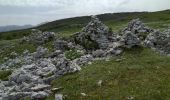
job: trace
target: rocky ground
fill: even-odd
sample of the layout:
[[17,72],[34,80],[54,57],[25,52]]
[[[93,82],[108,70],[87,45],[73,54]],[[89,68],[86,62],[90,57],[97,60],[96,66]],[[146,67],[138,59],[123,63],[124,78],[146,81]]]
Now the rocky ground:
[[[49,96],[53,91],[57,91],[59,88],[52,88],[50,84],[52,80],[57,79],[62,76],[70,73],[74,73],[81,70],[83,66],[91,63],[96,60],[103,59],[107,60],[112,57],[120,57],[124,50],[128,48],[141,47],[148,47],[157,52],[166,56],[170,56],[170,30],[168,30],[161,32],[158,30],[152,29],[148,27],[138,19],[135,19],[128,23],[127,27],[126,27],[119,33],[115,33],[107,26],[100,21],[96,16],[92,16],[91,20],[86,27],[84,27],[81,31],[76,33],[66,40],[57,36],[52,32],[42,32],[33,28],[32,33],[30,36],[22,38],[20,42],[23,43],[27,43],[31,44],[38,46],[35,52],[31,53],[26,49],[22,54],[18,54],[14,52],[10,53],[10,58],[4,58],[5,62],[0,65],[0,70],[13,70],[12,74],[10,75],[7,81],[0,80],[0,100],[17,100],[25,98],[29,98],[33,100],[42,100]],[[51,51],[44,47],[37,45],[41,45],[53,39],[53,47],[54,51]],[[63,96],[62,94],[55,94],[56,100],[62,100]],[[102,80],[98,81],[98,85],[102,85]],[[82,93],[83,96],[87,94]]]

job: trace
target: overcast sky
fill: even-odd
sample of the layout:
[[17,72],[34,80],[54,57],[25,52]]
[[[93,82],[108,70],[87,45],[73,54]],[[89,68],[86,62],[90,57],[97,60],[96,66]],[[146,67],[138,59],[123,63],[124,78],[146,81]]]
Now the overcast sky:
[[35,25],[44,22],[51,21],[63,18],[73,17],[77,16],[92,15],[106,13],[122,12],[143,11],[156,11],[161,10],[170,9],[170,0],[0,0],[0,26],[9,25],[18,25],[31,24]]

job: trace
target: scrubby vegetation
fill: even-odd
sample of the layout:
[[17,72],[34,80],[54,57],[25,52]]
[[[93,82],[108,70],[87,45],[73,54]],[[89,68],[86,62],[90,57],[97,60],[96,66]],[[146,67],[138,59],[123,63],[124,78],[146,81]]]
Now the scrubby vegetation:
[[73,49],[75,50],[70,50],[65,52],[65,55],[67,59],[73,60],[80,57],[81,55],[82,57],[82,53],[77,51],[78,50]]
[[12,74],[12,71],[10,70],[5,70],[7,71],[1,70],[0,71],[0,80],[5,81],[9,80],[8,79],[8,76]]

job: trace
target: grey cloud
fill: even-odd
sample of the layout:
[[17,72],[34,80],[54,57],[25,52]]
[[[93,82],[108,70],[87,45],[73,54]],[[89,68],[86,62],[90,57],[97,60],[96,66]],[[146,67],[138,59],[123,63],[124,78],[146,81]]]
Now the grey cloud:
[[0,0],[0,15],[1,13],[0,20],[0,25],[16,24],[20,25],[27,24],[38,24],[42,22],[55,20],[58,19],[71,17],[78,16],[107,13],[121,12],[140,11],[154,11],[168,9],[170,8],[170,0]]

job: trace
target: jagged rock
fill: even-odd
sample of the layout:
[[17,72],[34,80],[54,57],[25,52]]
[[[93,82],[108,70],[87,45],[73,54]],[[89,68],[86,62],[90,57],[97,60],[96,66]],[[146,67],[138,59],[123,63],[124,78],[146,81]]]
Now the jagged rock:
[[34,54],[34,57],[37,58],[41,58],[45,56],[47,54],[48,50],[49,49],[39,46]]
[[100,49],[100,50],[93,51],[92,53],[93,57],[105,57],[106,56],[106,52],[105,51]]
[[15,71],[14,71],[10,77],[9,80],[19,84],[23,82],[27,82],[30,83],[31,81],[32,76],[24,70],[20,69]]
[[50,95],[46,92],[42,91],[39,92],[33,92],[31,96],[31,99],[36,100],[43,100],[48,96]]
[[21,65],[22,61],[20,58],[16,57],[15,59],[8,59],[5,63],[1,64],[0,65],[0,69],[12,69],[14,67],[19,67]]
[[74,62],[80,66],[82,66],[89,63],[90,62],[94,60],[93,56],[89,54],[87,55],[81,56],[81,57],[74,60],[72,61]]
[[109,28],[100,21],[99,20],[96,16],[92,16],[91,21],[92,22],[89,22],[87,26],[83,28],[81,32],[79,32],[74,35],[73,36],[75,43],[79,44],[83,46],[87,49],[98,49],[98,48],[102,49],[106,49],[108,46],[110,41],[109,38],[110,40],[109,36],[113,37],[112,36],[112,34],[113,34]]
[[162,54],[168,54],[166,55],[170,54],[170,30],[167,30],[163,32],[155,31],[149,34],[145,40],[144,43],[146,46],[151,48],[161,53]]
[[57,51],[58,50],[64,51],[68,49],[68,46],[66,41],[62,40],[56,40],[54,43],[54,47]]
[[2,97],[2,100],[19,100],[24,97],[32,95],[31,94],[31,92],[14,92],[7,95],[5,93]]
[[123,47],[131,48],[135,46],[139,46],[141,42],[137,35],[133,33],[130,31],[126,31],[126,33],[124,33],[121,39],[121,43],[123,44]]
[[62,50],[56,50],[50,54],[49,57],[53,58],[56,57],[57,57],[64,52],[60,51]]
[[25,36],[22,40],[22,42],[26,42],[36,44],[38,45],[46,43],[46,42],[50,41],[50,40],[55,38],[55,33],[53,32],[43,32],[39,30],[34,29],[33,28],[32,33],[30,36],[26,37]]
[[31,88],[32,91],[37,92],[38,91],[49,90],[51,86],[49,85],[40,84],[36,85],[36,86]]

